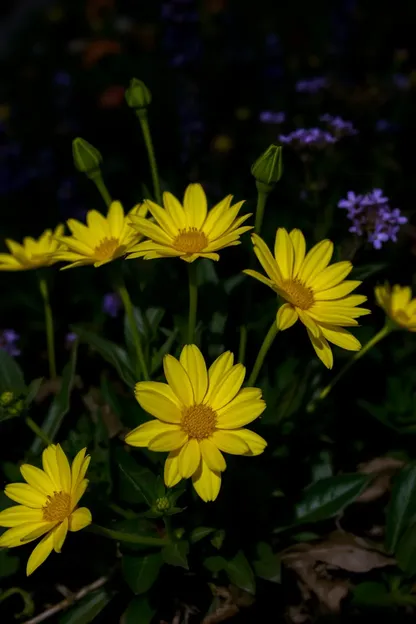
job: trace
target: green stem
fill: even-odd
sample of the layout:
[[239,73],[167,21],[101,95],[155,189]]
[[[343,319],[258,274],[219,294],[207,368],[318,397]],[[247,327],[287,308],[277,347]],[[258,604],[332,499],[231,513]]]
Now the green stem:
[[90,177],[96,186],[103,200],[108,208],[109,208],[112,202],[111,196],[105,184],[101,172]]
[[139,544],[151,546],[163,546],[169,543],[169,540],[165,538],[160,538],[136,535],[136,533],[131,534],[106,528],[95,524],[93,524],[86,528],[89,532],[115,540],[135,544]]
[[40,276],[39,279],[39,286],[44,305],[44,309],[46,329],[47,344],[50,378],[53,379],[57,377],[55,356],[54,333],[54,329],[53,316],[49,298],[48,286],[46,280]]
[[0,603],[12,596],[17,594],[20,595],[24,603],[24,610],[20,613],[13,616],[17,619],[23,617],[29,617],[33,614],[35,607],[34,603],[29,593],[18,587],[12,587],[0,593]]
[[31,417],[27,416],[25,419],[25,421],[27,425],[35,434],[37,436],[42,440],[46,447],[54,443],[52,441],[36,423]]
[[189,263],[188,266],[189,288],[189,309],[188,328],[187,341],[189,345],[195,343],[195,329],[196,325],[197,305],[198,296],[197,283],[197,278],[196,263]]
[[238,362],[242,364],[244,363],[246,351],[247,343],[248,331],[247,326],[248,325],[244,324],[240,326],[240,337],[238,355]]
[[274,320],[264,340],[256,359],[253,369],[249,378],[247,384],[250,387],[254,385],[256,381],[263,364],[266,356],[278,332],[276,321]]
[[259,188],[259,185],[257,185],[258,191],[257,204],[256,208],[255,221],[255,226],[254,230],[256,234],[260,235],[264,214],[266,204],[269,192]]
[[392,327],[387,323],[379,332],[362,347],[360,351],[357,351],[354,355],[334,378],[330,384],[323,389],[318,398],[321,400],[326,398],[335,385],[353,365],[357,361],[362,357],[373,347],[384,338],[392,331]]
[[118,290],[120,297],[123,303],[133,337],[137,358],[137,372],[138,376],[142,375],[145,380],[149,380],[149,374],[142,346],[140,335],[134,315],[132,303],[127,289],[123,283],[119,283]]
[[154,194],[157,204],[162,205],[162,198],[156,158],[149,126],[148,118],[146,109],[141,109],[136,111],[141,127],[147,152],[151,171]]
[[116,513],[126,519],[133,519],[137,518],[137,514],[131,510],[126,510],[117,504],[115,503],[109,503],[109,508]]

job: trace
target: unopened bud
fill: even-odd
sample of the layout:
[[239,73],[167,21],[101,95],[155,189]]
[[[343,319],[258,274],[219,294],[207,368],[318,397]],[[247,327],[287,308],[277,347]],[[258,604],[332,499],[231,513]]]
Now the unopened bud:
[[73,158],[76,169],[81,172],[86,174],[89,177],[96,175],[99,171],[102,160],[101,153],[92,145],[82,138],[79,137],[74,140],[72,145],[73,149]]
[[125,98],[128,106],[134,109],[138,110],[147,108],[150,104],[152,99],[151,92],[144,83],[136,78],[133,78],[130,82],[130,86],[126,89],[125,94]]
[[170,507],[170,502],[168,498],[166,497],[160,497],[162,498],[157,498],[155,502],[155,507],[158,512],[160,512],[167,511]]
[[9,391],[4,391],[0,396],[0,406],[5,407],[9,406],[15,399],[15,396],[13,392]]
[[279,181],[282,175],[282,147],[272,144],[254,163],[251,168],[251,174],[255,177],[257,182],[262,184],[269,188],[264,190],[272,190],[273,186]]

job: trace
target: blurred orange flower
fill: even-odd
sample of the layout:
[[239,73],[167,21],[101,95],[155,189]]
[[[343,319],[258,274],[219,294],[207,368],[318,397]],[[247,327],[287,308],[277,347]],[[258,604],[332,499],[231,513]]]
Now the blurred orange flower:
[[123,86],[115,85],[108,87],[105,91],[101,93],[98,99],[98,107],[106,109],[112,109],[117,108],[124,102],[124,98],[125,90]]
[[109,55],[120,54],[121,52],[121,47],[118,41],[101,39],[99,40],[95,40],[88,44],[84,51],[83,60],[84,66],[89,69],[91,68],[104,57]]

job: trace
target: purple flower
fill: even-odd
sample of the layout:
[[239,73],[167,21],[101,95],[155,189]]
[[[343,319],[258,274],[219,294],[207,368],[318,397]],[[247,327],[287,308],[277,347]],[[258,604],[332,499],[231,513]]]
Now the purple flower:
[[20,339],[20,335],[12,329],[4,329],[0,334],[0,349],[6,351],[10,356],[14,357],[19,356],[21,352],[19,348],[14,344]]
[[113,318],[117,317],[121,309],[122,305],[121,299],[117,293],[107,293],[103,299],[102,308],[105,313],[106,314]]
[[261,111],[259,118],[261,123],[280,124],[284,123],[286,116],[284,112],[263,111],[262,113]]
[[328,82],[326,77],[313,77],[315,78],[306,79],[298,81],[295,88],[298,93],[302,93],[315,94],[328,86]]
[[410,88],[410,81],[409,77],[403,74],[394,74],[392,77],[393,83],[396,88],[400,90],[406,90]]
[[327,124],[329,129],[338,138],[349,136],[353,136],[359,133],[353,126],[352,122],[343,120],[340,116],[333,116],[329,114],[325,114],[320,117],[320,121],[321,121]]
[[309,148],[322,149],[331,144],[336,143],[337,139],[332,135],[330,133],[319,128],[310,128],[308,129],[299,129],[292,132],[287,135],[279,135],[279,139],[282,144],[286,144],[298,149]]
[[347,217],[352,223],[349,231],[359,236],[367,235],[367,239],[373,246],[377,250],[381,248],[384,243],[390,240],[396,243],[398,232],[401,226],[407,222],[407,218],[401,214],[399,209],[391,209],[388,204],[390,200],[383,193],[382,189],[374,189],[365,195],[357,195],[351,191],[347,193],[347,198],[343,199],[338,202],[338,207],[342,208],[347,210]]
[[76,341],[78,337],[76,333],[74,332],[68,332],[65,337],[65,344],[66,348],[71,348],[72,344]]

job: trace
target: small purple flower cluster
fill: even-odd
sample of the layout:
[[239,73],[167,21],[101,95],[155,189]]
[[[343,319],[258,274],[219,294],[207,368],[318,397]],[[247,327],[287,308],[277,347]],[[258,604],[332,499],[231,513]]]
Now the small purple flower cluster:
[[375,249],[380,249],[384,243],[390,240],[396,243],[398,232],[401,226],[407,222],[407,218],[401,214],[399,209],[391,209],[389,205],[389,199],[384,196],[381,189],[375,189],[364,195],[357,195],[351,191],[347,193],[347,198],[339,201],[338,207],[347,210],[347,217],[352,221],[352,225],[348,230],[358,236],[367,235],[368,242],[372,244]]
[[315,77],[313,78],[301,80],[296,83],[296,92],[301,93],[315,94],[324,89],[328,86],[328,81],[326,77]]
[[287,135],[279,134],[279,141],[283,144],[287,144],[299,149],[306,148],[322,149],[329,145],[336,143],[337,139],[329,132],[318,128],[311,128],[307,129],[299,129],[292,132]]
[[348,136],[353,136],[359,133],[354,127],[352,122],[343,120],[340,116],[333,116],[329,114],[325,114],[320,117],[320,121],[326,123],[329,130],[333,133],[336,138],[340,138]]
[[259,118],[262,123],[276,124],[277,125],[281,124],[285,122],[286,116],[284,112],[263,111],[262,113],[261,111]]
[[0,349],[6,351],[10,356],[15,357],[20,355],[21,351],[16,345],[16,343],[20,338],[19,334],[15,330],[11,329],[4,329],[0,334]]
[[117,317],[122,307],[122,302],[120,296],[116,293],[107,293],[103,299],[102,308],[105,314],[113,318]]

